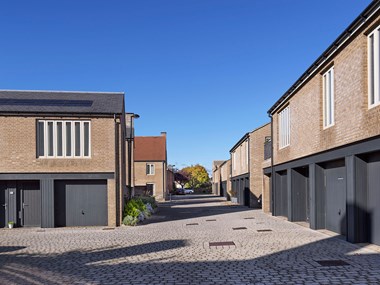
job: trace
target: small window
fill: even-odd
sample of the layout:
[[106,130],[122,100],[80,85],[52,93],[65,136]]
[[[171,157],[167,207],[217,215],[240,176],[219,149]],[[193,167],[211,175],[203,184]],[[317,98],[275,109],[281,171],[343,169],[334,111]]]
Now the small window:
[[334,125],[334,67],[333,67],[327,71],[323,76],[323,116],[324,128],[327,128],[333,125]]
[[147,164],[146,167],[146,174],[149,175],[154,175],[155,173],[155,171],[154,164]]
[[47,153],[49,157],[55,156],[54,155],[54,129],[53,122],[47,122]]
[[368,35],[368,104],[369,108],[376,106],[380,104],[380,45],[380,27],[377,27],[372,33]]
[[44,153],[45,147],[45,123],[40,121],[39,121],[37,125],[37,131],[38,149],[38,156],[45,156],[45,151]]
[[155,193],[155,184],[153,183],[148,183],[146,184],[146,188],[147,192],[146,195],[151,196],[153,196]]
[[290,145],[290,107],[288,106],[282,110],[279,114],[279,147],[280,149],[286,147]]
[[71,157],[72,155],[72,123],[70,122],[65,122],[65,127],[66,131],[65,132],[66,138],[65,142],[66,148],[66,157]]
[[57,140],[57,155],[58,157],[62,157],[63,155],[63,126],[62,122],[57,122],[56,126],[56,130],[57,136],[56,134]]
[[74,125],[75,133],[74,131],[75,136],[75,140],[74,138],[75,144],[75,155],[76,157],[80,157],[81,155],[81,133],[80,122],[75,122]]

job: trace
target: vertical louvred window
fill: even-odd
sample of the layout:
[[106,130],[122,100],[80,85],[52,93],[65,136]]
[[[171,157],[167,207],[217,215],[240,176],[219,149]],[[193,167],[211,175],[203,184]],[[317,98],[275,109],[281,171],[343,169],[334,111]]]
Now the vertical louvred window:
[[64,121],[40,120],[37,123],[37,157],[44,158],[68,158],[72,157],[79,158],[87,158],[91,157],[91,125],[90,121]]

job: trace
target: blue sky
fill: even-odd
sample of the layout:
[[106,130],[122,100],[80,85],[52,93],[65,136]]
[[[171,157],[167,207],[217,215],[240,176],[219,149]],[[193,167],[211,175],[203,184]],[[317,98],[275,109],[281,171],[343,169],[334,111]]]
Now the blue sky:
[[126,111],[138,113],[141,117],[136,121],[136,135],[159,135],[162,130],[168,133],[168,161],[180,168],[189,165],[199,163],[210,169],[212,160],[229,159],[229,149],[247,132],[269,121],[266,112],[311,64],[364,9],[372,1],[368,0],[278,0],[272,1],[258,0],[114,0],[16,1],[0,2],[0,89],[106,91],[122,91],[126,93]]

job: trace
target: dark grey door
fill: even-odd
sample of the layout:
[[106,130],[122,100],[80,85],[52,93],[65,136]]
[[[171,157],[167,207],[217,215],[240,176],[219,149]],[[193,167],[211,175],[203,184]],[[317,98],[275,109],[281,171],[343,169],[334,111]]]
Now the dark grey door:
[[308,168],[300,168],[292,170],[292,205],[293,221],[302,221],[309,222],[309,187]]
[[244,196],[244,204],[245,206],[250,207],[250,195],[251,195],[249,182],[249,178],[245,178]]
[[345,166],[341,166],[339,167],[334,167],[325,169],[326,196],[326,229],[327,229],[342,235],[346,235],[346,177],[346,173]]
[[39,181],[25,181],[18,183],[18,191],[20,194],[21,200],[21,204],[22,226],[32,226],[41,227],[41,193],[39,187]]
[[276,173],[276,178],[274,196],[275,194],[275,215],[278,216],[283,216],[287,217],[288,215],[288,209],[287,180],[287,171],[284,171]]
[[380,202],[380,158],[378,155],[377,157],[373,157],[369,159],[368,166],[368,211],[370,219],[369,223],[369,229],[370,227],[369,234],[370,242],[374,244],[380,245],[380,206],[379,208]]
[[108,224],[107,203],[107,184],[106,180],[85,180],[81,181],[72,180],[68,181],[55,181],[55,212],[56,226],[104,226]]
[[7,198],[6,200],[7,189],[6,184],[0,182],[0,226],[1,228],[6,226],[7,222],[7,216],[6,218],[7,212]]
[[226,186],[227,182],[226,181],[222,181],[224,182],[221,182],[220,192],[220,196],[222,197],[226,197]]

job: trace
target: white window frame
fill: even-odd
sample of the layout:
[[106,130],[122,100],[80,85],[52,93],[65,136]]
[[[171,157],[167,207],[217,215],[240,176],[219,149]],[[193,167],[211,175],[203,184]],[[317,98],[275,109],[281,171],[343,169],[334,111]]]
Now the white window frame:
[[[84,158],[86,159],[91,158],[91,121],[85,121],[73,120],[75,121],[67,120],[38,120],[37,123],[43,123],[44,133],[44,155],[40,155],[38,152],[38,158],[43,158],[48,159],[55,158],[59,159],[66,158]],[[71,156],[66,155],[66,125],[67,121],[71,123]],[[62,156],[57,156],[57,123],[62,123]],[[75,155],[75,123],[80,122],[80,155]],[[89,123],[89,153],[86,157],[84,154],[84,123]],[[53,155],[48,155],[48,123],[53,123]],[[36,139],[37,146],[40,142]]]
[[249,166],[249,140],[246,140],[246,165]]
[[290,106],[286,106],[282,111],[278,113],[279,131],[279,149],[282,149],[286,147],[290,146],[290,133],[291,129],[290,118]]
[[154,186],[152,187],[153,191],[153,195],[155,195],[155,183],[154,183],[148,182],[150,183],[146,183],[146,186],[148,188],[147,186],[150,185]]
[[155,164],[151,163],[147,163],[146,165],[146,169],[149,169],[148,173],[145,175],[155,175]]
[[[367,49],[368,51],[368,109],[369,109],[380,105],[380,78],[379,80],[380,72],[380,25],[375,30],[368,35]],[[373,48],[371,43],[371,39],[373,39]],[[371,102],[373,96],[373,103]]]
[[334,83],[335,85],[334,74],[334,67],[331,67],[328,71],[323,74],[323,125],[324,129],[326,129],[334,125],[335,123],[335,88]]

